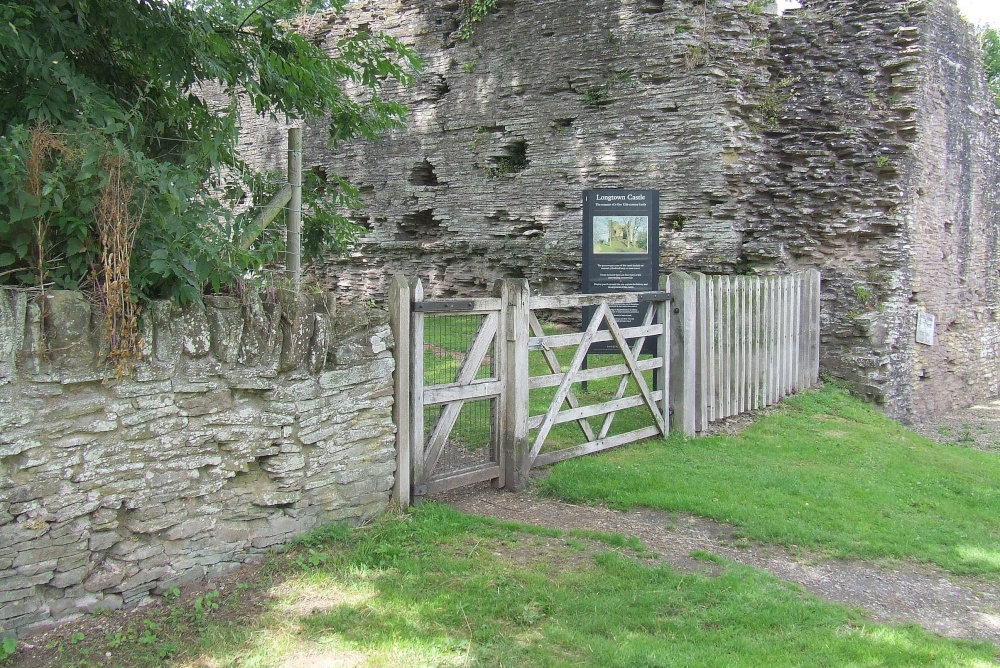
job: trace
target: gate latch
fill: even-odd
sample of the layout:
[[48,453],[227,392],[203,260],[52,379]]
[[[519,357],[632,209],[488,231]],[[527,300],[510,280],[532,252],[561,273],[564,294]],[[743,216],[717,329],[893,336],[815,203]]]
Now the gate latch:
[[423,497],[427,496],[427,485],[411,485],[411,497]]

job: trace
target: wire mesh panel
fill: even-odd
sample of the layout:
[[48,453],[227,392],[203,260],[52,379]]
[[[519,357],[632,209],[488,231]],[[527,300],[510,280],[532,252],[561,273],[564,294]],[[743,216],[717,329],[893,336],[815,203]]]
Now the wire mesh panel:
[[414,483],[420,493],[433,493],[479,480],[500,477],[499,428],[499,401],[501,393],[497,347],[497,335],[500,330],[499,303],[493,308],[470,309],[470,304],[456,300],[441,300],[427,303],[418,308],[449,310],[447,314],[414,312],[415,332],[419,332],[421,364],[419,393],[413,393],[420,410],[419,441],[414,453],[420,463],[415,468]]
[[[493,437],[493,417],[496,403],[494,399],[464,401],[437,460],[433,475],[438,477],[498,462],[495,441]],[[425,442],[430,442],[444,406],[425,406]]]
[[[487,316],[483,314],[472,314],[468,315],[430,315],[425,317],[424,326],[424,382],[426,386],[454,383],[458,380],[459,373],[468,356],[473,339],[480,330]],[[491,342],[484,357],[476,369],[473,379],[482,379],[496,377],[494,366],[493,343]]]

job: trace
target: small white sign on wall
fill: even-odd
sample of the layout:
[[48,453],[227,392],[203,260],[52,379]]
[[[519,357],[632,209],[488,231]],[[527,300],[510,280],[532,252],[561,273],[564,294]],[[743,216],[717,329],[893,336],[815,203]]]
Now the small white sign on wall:
[[936,316],[923,311],[918,311],[916,329],[916,342],[925,345],[934,345],[934,337],[936,320]]

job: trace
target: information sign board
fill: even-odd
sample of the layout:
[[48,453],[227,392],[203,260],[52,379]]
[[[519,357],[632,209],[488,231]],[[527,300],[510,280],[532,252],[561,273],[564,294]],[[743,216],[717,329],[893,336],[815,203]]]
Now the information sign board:
[[[657,190],[598,189],[583,191],[583,292],[587,294],[644,291],[656,291],[658,286],[659,248],[659,194]],[[618,323],[623,327],[639,325],[646,305],[612,305],[611,309]],[[591,345],[590,353],[617,352],[617,346],[612,342]],[[584,326],[588,325],[593,313],[593,307],[584,310]],[[646,352],[652,352],[655,347],[653,340],[648,340]]]
[[936,316],[923,311],[919,311],[917,315],[916,336],[916,342],[929,346],[934,344],[934,336],[936,321]]

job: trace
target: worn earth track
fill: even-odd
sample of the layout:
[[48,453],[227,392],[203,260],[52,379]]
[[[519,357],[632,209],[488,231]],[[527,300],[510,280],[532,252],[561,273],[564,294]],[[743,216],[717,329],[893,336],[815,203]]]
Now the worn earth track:
[[571,505],[540,496],[532,491],[517,494],[494,490],[487,483],[443,494],[436,498],[465,512],[499,519],[565,530],[580,529],[634,536],[673,567],[687,571],[706,571],[706,562],[691,558],[692,551],[701,550],[770,572],[781,579],[802,585],[809,592],[827,600],[865,609],[873,620],[893,624],[917,624],[930,631],[954,638],[989,640],[1000,646],[1000,591],[996,586],[971,578],[959,577],[927,566],[911,563],[883,565],[860,561],[831,560],[803,551],[734,540],[732,527],[703,518],[637,508],[626,514],[603,507]]

